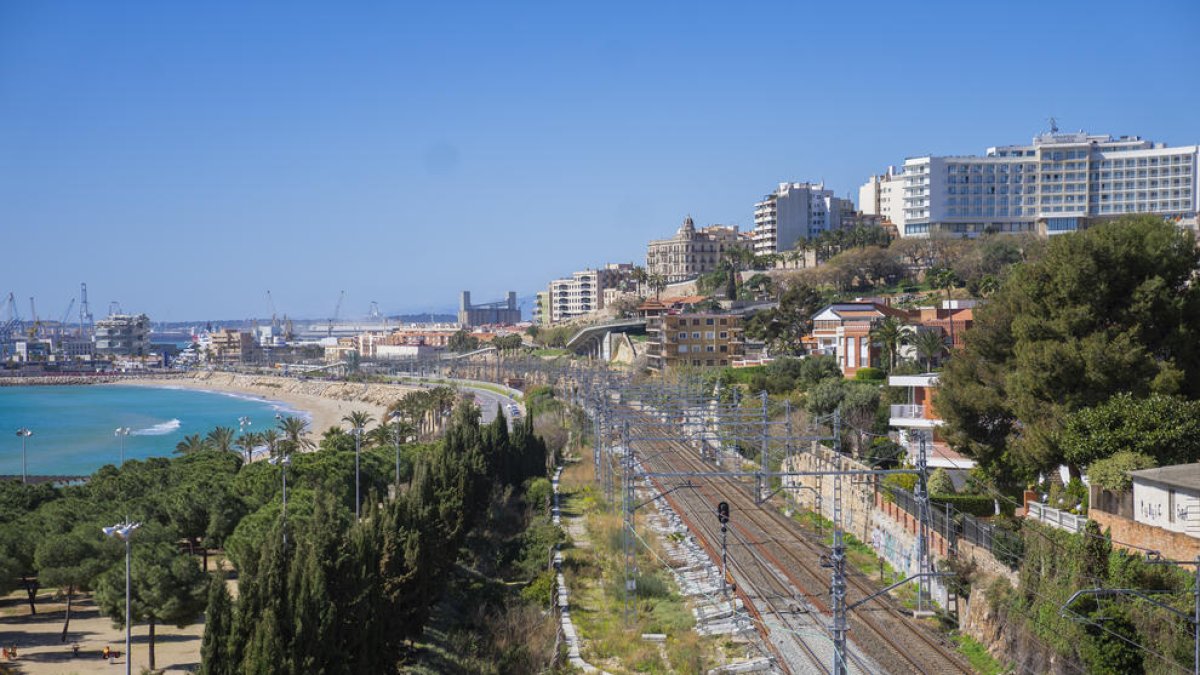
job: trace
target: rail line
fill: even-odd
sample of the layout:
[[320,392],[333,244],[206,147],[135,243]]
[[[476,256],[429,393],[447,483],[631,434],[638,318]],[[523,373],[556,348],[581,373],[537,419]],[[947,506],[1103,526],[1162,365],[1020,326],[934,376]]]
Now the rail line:
[[[797,524],[776,511],[758,505],[746,485],[727,477],[708,477],[694,490],[677,492],[666,497],[697,535],[709,540],[705,547],[716,560],[720,557],[711,544],[719,537],[714,515],[717,501],[727,501],[739,513],[731,523],[730,564],[752,589],[740,588],[748,607],[756,597],[774,611],[778,620],[793,634],[799,650],[823,672],[828,672],[829,658],[821,660],[812,646],[799,633],[819,630],[821,639],[829,640],[822,620],[831,613],[827,603],[829,579],[820,572],[820,557],[827,549],[802,531]],[[901,612],[891,597],[885,595],[873,600],[848,616],[851,633],[849,670],[866,672],[875,667],[890,673],[973,673],[957,653],[939,638]],[[713,469],[686,443],[679,441],[637,441],[652,457],[648,470],[705,472]],[[866,597],[878,589],[857,573],[847,575],[848,585]],[[812,614],[801,606],[810,605],[817,614],[799,622],[795,616]],[[791,599],[793,605],[780,607],[783,598]]]

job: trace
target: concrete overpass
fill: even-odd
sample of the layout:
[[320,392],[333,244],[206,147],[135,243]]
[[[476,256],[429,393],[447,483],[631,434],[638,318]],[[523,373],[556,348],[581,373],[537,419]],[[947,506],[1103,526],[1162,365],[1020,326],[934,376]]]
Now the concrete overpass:
[[617,334],[645,334],[647,323],[646,319],[630,319],[589,326],[580,330],[567,341],[565,348],[577,354],[597,359],[609,360],[612,356],[612,337]]

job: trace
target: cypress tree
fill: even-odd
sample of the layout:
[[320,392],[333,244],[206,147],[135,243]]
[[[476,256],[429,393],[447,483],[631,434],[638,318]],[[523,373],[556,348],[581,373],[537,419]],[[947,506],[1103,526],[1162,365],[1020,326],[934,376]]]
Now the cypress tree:
[[211,578],[205,615],[205,628],[203,636],[201,652],[201,675],[234,675],[237,671],[229,650],[230,631],[233,627],[233,605],[222,574],[214,573]]

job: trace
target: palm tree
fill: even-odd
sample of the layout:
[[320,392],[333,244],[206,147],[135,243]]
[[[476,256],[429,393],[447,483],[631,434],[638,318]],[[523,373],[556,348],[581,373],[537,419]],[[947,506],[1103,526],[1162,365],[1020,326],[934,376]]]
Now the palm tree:
[[251,462],[254,448],[261,444],[261,434],[253,432],[246,432],[238,437],[235,442],[235,446],[245,455],[245,465]]
[[[942,289],[946,290],[947,302],[951,301],[951,294],[952,290],[959,282],[958,277],[952,269],[948,268],[939,268],[928,271],[928,277],[933,288]],[[951,345],[955,344],[955,333],[953,317],[953,309],[948,309],[948,315],[950,323],[950,332]]]
[[268,457],[274,458],[280,455],[281,448],[283,439],[276,429],[270,429],[261,433],[259,437],[261,444],[266,446],[268,453]]
[[889,371],[895,367],[896,358],[900,347],[909,341],[900,321],[894,317],[887,317],[872,330],[872,334],[882,345],[887,362],[887,367]]
[[285,453],[301,452],[311,449],[315,446],[314,442],[307,436],[308,422],[302,419],[291,415],[280,419],[278,426],[283,435],[286,446]]
[[944,339],[939,329],[918,331],[912,339],[912,344],[916,348],[918,355],[926,360],[926,366],[931,371],[933,367],[933,361],[945,351],[946,347]]
[[229,452],[232,450],[235,434],[235,430],[228,427],[218,426],[209,432],[205,440],[207,445],[212,448],[224,452]]
[[375,419],[370,414],[364,411],[353,411],[342,418],[342,421],[348,423],[352,429],[364,429]]
[[208,447],[205,441],[201,439],[199,434],[187,435],[186,437],[176,445],[175,453],[184,455],[197,453],[204,450]]
[[661,274],[653,274],[648,277],[647,283],[655,293],[655,298],[657,301],[660,297],[661,293],[667,287],[667,281],[665,276]]
[[978,283],[978,294],[984,298],[989,298],[995,294],[1000,288],[1000,281],[996,276],[989,274],[983,276]]

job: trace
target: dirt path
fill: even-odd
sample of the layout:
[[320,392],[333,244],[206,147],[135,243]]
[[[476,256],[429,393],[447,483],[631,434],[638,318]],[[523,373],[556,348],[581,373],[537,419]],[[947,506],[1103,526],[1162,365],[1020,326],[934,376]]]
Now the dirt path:
[[[54,600],[51,591],[38,594],[38,615],[30,615],[23,590],[0,598],[0,646],[17,648],[18,660],[2,662],[16,668],[19,673],[34,675],[78,673],[124,673],[124,656],[110,664],[101,658],[101,651],[105,645],[120,652],[125,652],[125,634],[123,629],[114,628],[110,619],[101,615],[90,597],[80,593],[74,600],[67,643],[60,641],[66,605],[62,600]],[[203,624],[199,622],[183,629],[172,626],[156,626],[156,666],[167,674],[192,673],[198,670]],[[133,628],[133,673],[149,667],[147,626],[135,624]],[[79,657],[72,656],[72,643],[79,644]]]

